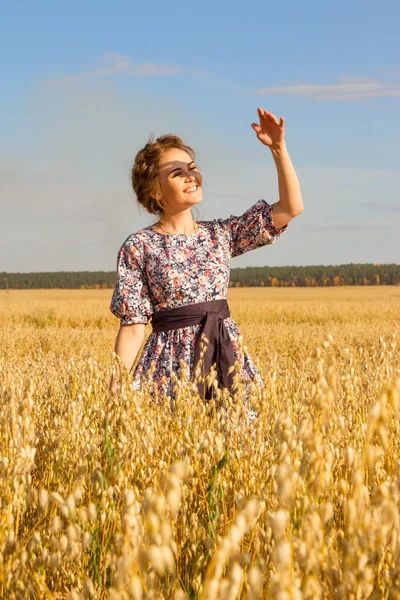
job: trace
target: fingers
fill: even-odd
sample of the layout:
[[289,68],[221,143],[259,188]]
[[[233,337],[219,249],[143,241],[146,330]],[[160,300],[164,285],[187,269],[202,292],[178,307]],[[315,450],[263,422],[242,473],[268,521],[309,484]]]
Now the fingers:
[[279,125],[282,127],[284,124],[284,119],[285,118],[281,117],[279,122],[277,118],[274,114],[273,114],[269,112],[266,110],[264,110],[259,107],[257,110],[259,115],[260,119],[264,119],[268,121],[266,122],[271,122]]
[[264,111],[265,113],[266,118],[270,121],[274,123],[278,124],[278,120],[277,120],[276,116],[271,113],[267,112],[269,111]]

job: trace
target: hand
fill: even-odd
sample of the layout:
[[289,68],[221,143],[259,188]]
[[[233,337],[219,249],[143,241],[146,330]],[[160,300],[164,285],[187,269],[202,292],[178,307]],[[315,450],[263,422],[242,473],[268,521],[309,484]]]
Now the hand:
[[112,393],[116,393],[117,392],[119,388],[119,384],[117,382],[112,375],[109,387],[109,391]]
[[271,149],[278,148],[284,144],[284,124],[285,122],[282,116],[279,123],[277,119],[273,114],[258,107],[258,113],[260,121],[260,124],[252,123],[251,125],[257,135],[257,138],[265,145],[271,148]]

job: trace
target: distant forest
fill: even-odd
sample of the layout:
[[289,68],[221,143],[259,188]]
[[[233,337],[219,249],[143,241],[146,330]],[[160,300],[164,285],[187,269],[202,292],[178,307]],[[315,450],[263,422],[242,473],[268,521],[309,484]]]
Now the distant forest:
[[[229,287],[305,287],[395,285],[400,285],[400,265],[392,264],[350,264],[334,266],[313,266],[255,267],[231,268]],[[12,273],[0,272],[0,289],[111,289],[115,286],[116,272],[92,271],[80,272],[48,272],[26,273]]]

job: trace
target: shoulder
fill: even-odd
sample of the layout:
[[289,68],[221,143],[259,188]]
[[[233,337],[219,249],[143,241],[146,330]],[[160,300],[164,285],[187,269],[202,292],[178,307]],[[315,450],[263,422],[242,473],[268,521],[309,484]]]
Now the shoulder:
[[119,250],[119,254],[125,254],[129,259],[138,258],[143,258],[144,245],[146,238],[146,231],[143,229],[136,232],[131,233],[121,244]]
[[262,214],[269,215],[272,209],[272,205],[268,203],[265,199],[259,199],[249,207],[243,211],[232,210],[229,216],[221,217],[217,218],[212,221],[216,226],[224,229],[230,225],[232,221],[233,222],[238,219],[261,213]]
[[146,239],[147,239],[149,232],[149,227],[145,227],[133,233],[132,233],[127,237],[123,243],[126,244],[143,244]]
[[211,220],[198,220],[197,222],[199,226],[205,229],[210,230],[215,229],[215,228],[217,224],[217,220],[215,219]]
[[221,226],[217,218],[210,220],[202,220],[196,221],[201,229],[200,234],[200,239],[207,239],[205,238],[214,239],[223,235],[223,232]]

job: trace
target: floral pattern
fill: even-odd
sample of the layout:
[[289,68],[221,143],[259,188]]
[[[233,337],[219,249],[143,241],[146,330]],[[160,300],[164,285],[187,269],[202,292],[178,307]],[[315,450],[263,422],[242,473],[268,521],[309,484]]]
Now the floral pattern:
[[[154,312],[194,303],[227,298],[231,259],[249,251],[275,242],[288,225],[281,228],[274,227],[271,212],[273,207],[262,198],[240,216],[198,222],[198,231],[193,234],[166,234],[158,232],[150,225],[135,233],[130,234],[119,249],[117,260],[117,276],[110,306],[111,312],[121,320],[121,324],[147,323]],[[169,396],[173,408],[174,391],[171,373],[181,376],[181,368],[185,369],[186,378],[190,380],[194,367],[194,348],[201,324],[180,329],[151,333],[147,339],[133,375],[132,389],[139,391],[142,378],[150,375],[158,394]],[[240,353],[238,344],[239,330],[233,318],[229,317],[224,321],[231,340],[235,356],[241,366],[240,376],[249,391],[253,382],[258,383],[260,387],[264,387],[261,377],[250,356],[244,352]],[[248,396],[247,392],[243,403],[247,406]]]

